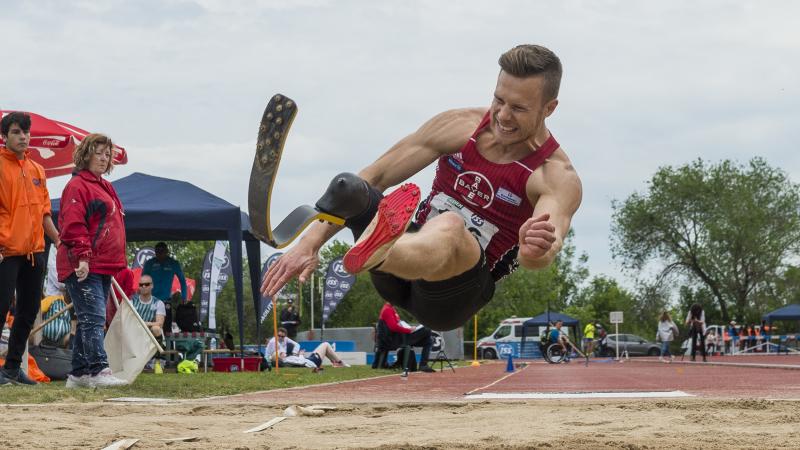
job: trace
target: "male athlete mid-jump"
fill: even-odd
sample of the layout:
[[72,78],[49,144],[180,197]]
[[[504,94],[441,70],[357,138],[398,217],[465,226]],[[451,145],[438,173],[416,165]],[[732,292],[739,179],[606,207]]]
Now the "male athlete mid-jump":
[[[439,331],[458,328],[492,299],[496,282],[514,271],[519,265],[532,270],[548,267],[560,250],[582,196],[581,182],[568,157],[544,123],[556,108],[562,70],[558,57],[550,50],[538,45],[520,45],[504,53],[499,59],[500,71],[490,108],[455,109],[438,114],[402,140],[356,176],[344,174],[336,177],[317,205],[367,205],[356,214],[343,214],[332,206],[329,211],[347,219],[345,223],[358,241],[345,257],[345,267],[352,273],[369,271],[375,287],[386,300],[412,313],[421,323]],[[315,223],[294,247],[284,254],[267,272],[260,291],[271,297],[295,275],[305,282],[317,266],[319,249],[343,227],[327,223]],[[438,162],[431,192],[420,204],[420,191],[414,184],[405,184],[383,198],[382,191],[403,182],[433,162]],[[346,191],[351,198],[336,198],[336,183],[350,185]],[[354,183],[364,185],[364,189],[352,189]],[[364,193],[356,199],[354,191]]]

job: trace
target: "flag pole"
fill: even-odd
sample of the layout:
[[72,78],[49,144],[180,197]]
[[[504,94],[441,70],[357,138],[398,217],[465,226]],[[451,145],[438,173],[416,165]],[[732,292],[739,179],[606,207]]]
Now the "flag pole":
[[277,304],[276,300],[277,294],[272,297],[272,303],[273,325],[274,332],[275,354],[275,365],[276,373],[279,373],[279,346],[277,326]]
[[49,318],[33,329],[31,330],[30,334],[33,335],[42,329],[48,324],[68,311],[73,308],[73,304],[71,303],[68,305],[54,314],[54,315]]
[[[313,306],[314,301],[315,275],[314,271],[312,271],[310,279],[310,302]],[[298,313],[302,318],[302,308],[303,302],[299,300],[298,307]],[[299,322],[297,325],[299,326]]]
[[477,343],[478,341],[477,328],[478,323],[477,312],[474,316],[474,330],[473,328],[474,333],[473,340],[474,338],[473,353],[473,360],[470,366],[481,366],[477,359]]

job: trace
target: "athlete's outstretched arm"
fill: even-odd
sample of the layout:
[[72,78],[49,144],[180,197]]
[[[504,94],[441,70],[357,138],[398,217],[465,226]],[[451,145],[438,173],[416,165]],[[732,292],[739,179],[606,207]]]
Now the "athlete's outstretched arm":
[[359,175],[377,189],[383,191],[408,179],[438,159],[440,156],[457,152],[468,140],[472,132],[479,123],[485,109],[464,109],[450,110],[437,115],[421,126],[418,130],[402,139],[373,163],[362,170]]
[[[440,155],[457,152],[468,139],[470,135],[481,119],[482,109],[460,109],[443,112],[432,118],[416,131],[402,139],[373,163],[362,170],[359,175],[378,190],[383,191],[406,180],[436,160]],[[273,296],[289,281],[298,275],[300,282],[305,282],[319,263],[318,252],[323,245],[343,227],[325,223],[314,223],[294,246],[283,255],[266,273],[261,288],[262,294]]]
[[564,154],[564,159],[555,159],[542,166],[542,172],[531,177],[527,187],[529,200],[534,204],[534,210],[531,218],[526,221],[519,230],[519,249],[518,258],[520,265],[529,269],[540,269],[551,264],[562,247],[570,226],[571,221],[581,202],[582,190],[580,179],[569,161]]

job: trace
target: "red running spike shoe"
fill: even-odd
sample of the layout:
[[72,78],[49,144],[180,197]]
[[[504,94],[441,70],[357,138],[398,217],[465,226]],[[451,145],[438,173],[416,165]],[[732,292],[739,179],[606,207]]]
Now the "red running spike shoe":
[[409,225],[420,200],[420,190],[414,183],[406,183],[382,199],[379,204],[378,211],[359,240],[347,253],[344,258],[344,266],[348,273],[355,274],[371,269],[383,262],[389,250],[396,240],[405,232]]

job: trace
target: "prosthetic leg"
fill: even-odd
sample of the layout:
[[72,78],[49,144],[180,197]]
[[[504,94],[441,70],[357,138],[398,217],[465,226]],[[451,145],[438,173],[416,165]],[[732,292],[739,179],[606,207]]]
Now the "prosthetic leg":
[[356,175],[351,173],[342,173],[334,177],[326,191],[313,207],[309,205],[301,205],[294,210],[273,229],[270,217],[271,196],[287,135],[297,112],[296,102],[281,94],[276,94],[270,99],[262,117],[257,140],[256,152],[249,181],[248,208],[252,233],[262,241],[277,249],[286,247],[296,238],[315,220],[325,221],[332,224],[346,226],[352,230],[355,239],[358,240],[378,211],[382,194]]

